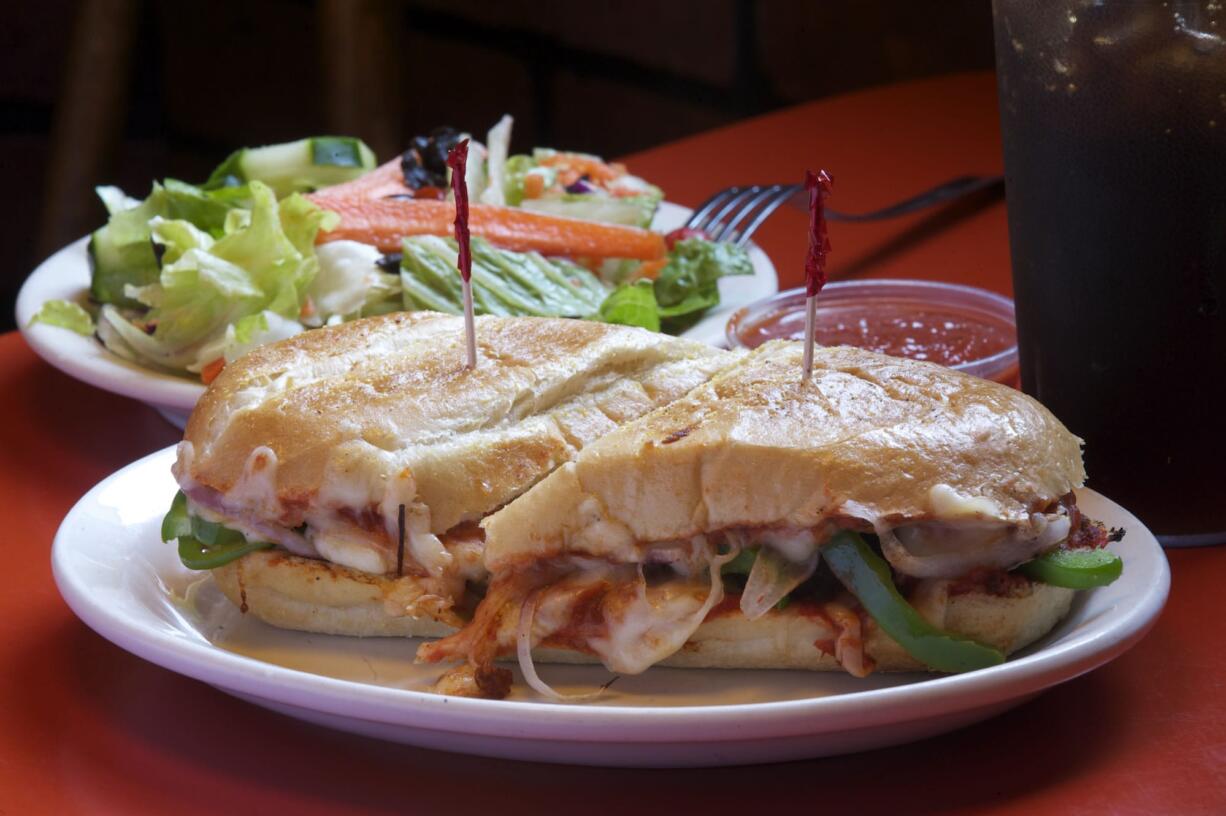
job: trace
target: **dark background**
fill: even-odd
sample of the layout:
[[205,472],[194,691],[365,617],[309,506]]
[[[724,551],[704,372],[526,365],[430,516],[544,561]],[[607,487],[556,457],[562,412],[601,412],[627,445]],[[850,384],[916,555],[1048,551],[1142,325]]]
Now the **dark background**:
[[992,66],[991,10],[986,0],[824,2],[809,0],[247,0],[33,0],[12,9],[0,31],[0,176],[8,193],[0,210],[0,330],[13,328],[13,302],[21,282],[44,256],[100,224],[105,216],[91,189],[109,182],[143,198],[152,180],[169,176],[198,182],[234,147],[280,142],[321,133],[361,135],[383,160],[392,157],[411,136],[445,123],[482,135],[505,111],[515,115],[514,151],[544,145],[617,156],[800,101],[909,78]]

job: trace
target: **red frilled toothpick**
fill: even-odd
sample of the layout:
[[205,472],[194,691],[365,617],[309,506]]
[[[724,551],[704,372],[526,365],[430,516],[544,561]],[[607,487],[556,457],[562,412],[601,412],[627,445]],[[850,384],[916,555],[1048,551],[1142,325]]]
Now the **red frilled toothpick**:
[[824,212],[825,199],[832,191],[832,178],[824,169],[815,174],[812,170],[806,170],[805,187],[809,195],[809,243],[805,261],[806,305],[805,339],[802,381],[807,382],[811,377],[814,350],[817,296],[827,280],[826,269],[826,255],[831,250]]
[[468,192],[465,180],[469,140],[464,138],[449,151],[447,163],[452,172],[451,181],[456,210],[454,225],[454,232],[458,247],[459,270],[462,280],[467,356],[467,368],[475,368],[477,364],[472,292],[471,285],[471,249],[470,242]]

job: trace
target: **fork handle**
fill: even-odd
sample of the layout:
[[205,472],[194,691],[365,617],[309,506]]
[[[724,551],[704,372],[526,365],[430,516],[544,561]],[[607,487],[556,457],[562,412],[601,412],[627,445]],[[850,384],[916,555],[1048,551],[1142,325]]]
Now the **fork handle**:
[[[839,212],[827,208],[825,214],[828,219],[849,222],[864,222],[894,218],[934,206],[969,194],[981,190],[1003,184],[1004,176],[963,176],[948,181],[905,200],[875,211],[851,214]],[[807,211],[808,207],[807,193],[801,188],[789,198],[789,203],[798,208]]]

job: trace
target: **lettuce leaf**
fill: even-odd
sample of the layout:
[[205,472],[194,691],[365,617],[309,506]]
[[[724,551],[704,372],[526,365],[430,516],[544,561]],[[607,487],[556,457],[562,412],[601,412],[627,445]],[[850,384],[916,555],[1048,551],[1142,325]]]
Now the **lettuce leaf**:
[[73,331],[84,336],[91,336],[94,332],[94,321],[88,312],[78,304],[64,300],[51,300],[44,303],[28,323],[32,325],[39,322]]
[[250,183],[250,219],[224,218],[223,234],[216,239],[186,220],[151,219],[151,238],[162,250],[162,268],[155,283],[125,287],[125,296],[150,308],[137,326],[115,309],[104,309],[103,316],[111,330],[102,335],[109,347],[116,338],[140,361],[174,370],[198,370],[216,357],[233,355],[236,348],[249,347],[254,336],[283,337],[302,329],[297,320],[318,266],[313,244],[318,231],[333,224],[336,217],[296,194],[278,203],[271,189],[259,182]]
[[677,331],[695,319],[703,311],[720,303],[718,282],[721,277],[732,275],[752,275],[754,269],[746,251],[729,243],[718,243],[696,237],[677,242],[669,254],[669,261],[655,281],[654,292],[666,330]]
[[622,285],[612,292],[601,305],[598,313],[601,321],[610,323],[642,327],[654,331],[659,331],[661,327],[660,313],[651,281],[640,280],[634,283]]
[[108,223],[92,235],[89,248],[91,267],[91,296],[95,301],[131,307],[137,305],[123,293],[127,286],[145,286],[158,278],[159,264],[152,243],[150,222],[155,218],[187,221],[193,226],[215,237],[221,236],[227,214],[233,209],[249,205],[249,189],[245,187],[219,191],[206,191],[196,186],[167,178],[163,184],[154,183],[149,197],[135,205],[115,187],[99,187],[97,192],[110,214]]
[[[477,314],[536,316],[587,317],[596,314],[608,288],[589,270],[563,259],[543,257],[537,253],[522,253],[499,249],[475,236],[472,240],[472,281],[474,309]],[[455,314],[462,313],[462,294],[454,240],[437,236],[414,236],[403,240],[401,278],[405,310],[426,309]]]

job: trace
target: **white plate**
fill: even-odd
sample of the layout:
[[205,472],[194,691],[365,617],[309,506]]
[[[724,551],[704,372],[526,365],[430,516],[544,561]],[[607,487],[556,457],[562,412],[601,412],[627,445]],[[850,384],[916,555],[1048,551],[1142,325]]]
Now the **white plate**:
[[[100,388],[145,402],[156,409],[176,426],[182,427],[204,388],[198,381],[158,372],[131,363],[111,353],[93,337],[84,337],[67,330],[43,324],[28,325],[30,320],[46,300],[61,299],[86,304],[90,275],[86,247],[88,239],[83,238],[62,249],[43,262],[28,278],[18,295],[16,313],[18,327],[33,350],[52,365],[73,377]],[[754,244],[749,249],[755,275],[729,278],[720,281],[721,303],[682,336],[717,345],[724,343],[724,327],[731,312],[737,308],[775,293],[778,289],[777,274],[768,256]],[[665,201],[659,208],[653,226],[656,230],[667,231],[683,225],[691,210]]]
[[[984,719],[1111,660],[1133,645],[1156,619],[1168,594],[1169,576],[1166,560],[1153,537],[1130,513],[1091,491],[1080,491],[1079,502],[1089,515],[1128,532],[1114,548],[1125,560],[1124,575],[1111,586],[1080,594],[1069,617],[1042,641],[1002,666],[958,676],[877,675],[861,681],[844,675],[796,672],[653,669],[637,677],[623,677],[595,704],[542,703],[518,683],[516,695],[505,701],[461,699],[422,692],[440,669],[412,664],[417,640],[323,636],[277,630],[242,615],[205,579],[180,567],[174,547],[159,542],[159,522],[176,488],[168,472],[174,451],[167,449],[142,459],[101,482],[79,501],[63,522],[53,545],[53,570],[59,589],[75,613],[103,636],[139,656],[267,708],[343,730],[426,747],[491,756],[570,763],[633,766],[725,765],[785,760],[843,753],[915,740]],[[601,667],[545,665],[541,674],[563,690],[589,690],[609,679]]]

